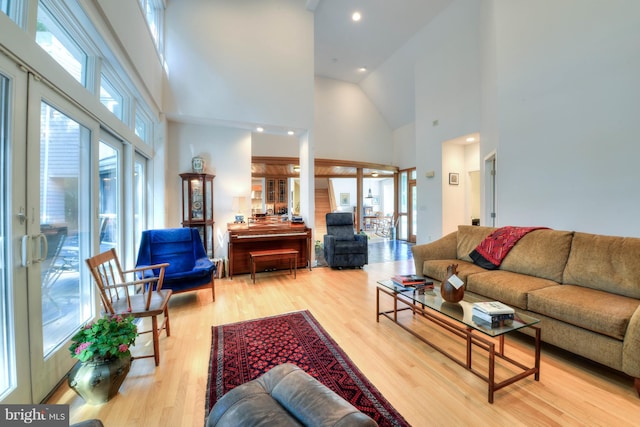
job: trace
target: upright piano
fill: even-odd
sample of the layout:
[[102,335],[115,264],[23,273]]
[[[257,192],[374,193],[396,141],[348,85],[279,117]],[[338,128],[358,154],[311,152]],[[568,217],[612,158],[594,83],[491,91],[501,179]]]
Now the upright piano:
[[[293,249],[298,251],[297,267],[308,267],[311,271],[312,234],[310,228],[306,227],[304,223],[282,222],[272,222],[267,221],[251,223],[228,224],[228,238],[229,275],[230,279],[235,274],[250,273],[250,265],[249,252],[262,250],[285,249]],[[272,261],[272,265],[261,265],[261,268],[270,269],[289,269],[289,262],[285,260]]]

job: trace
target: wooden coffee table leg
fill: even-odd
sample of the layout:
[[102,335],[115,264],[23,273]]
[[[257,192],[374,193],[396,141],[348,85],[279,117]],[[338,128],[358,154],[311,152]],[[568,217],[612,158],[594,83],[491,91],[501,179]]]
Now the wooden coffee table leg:
[[492,404],[494,400],[495,384],[495,344],[491,343],[489,347],[489,362],[488,385],[488,402]]

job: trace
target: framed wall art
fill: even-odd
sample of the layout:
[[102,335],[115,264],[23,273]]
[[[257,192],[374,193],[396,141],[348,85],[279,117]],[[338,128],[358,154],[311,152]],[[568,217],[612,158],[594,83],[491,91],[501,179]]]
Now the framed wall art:
[[459,185],[459,173],[449,173],[449,184],[452,185]]
[[350,193],[340,193],[340,205],[344,206],[348,206],[350,203]]

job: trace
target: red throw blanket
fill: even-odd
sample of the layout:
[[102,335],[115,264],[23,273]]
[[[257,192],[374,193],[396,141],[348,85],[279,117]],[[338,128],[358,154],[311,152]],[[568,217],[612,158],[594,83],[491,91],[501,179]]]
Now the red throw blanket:
[[480,266],[489,269],[495,269],[499,267],[503,260],[516,243],[524,236],[530,232],[539,229],[545,229],[548,227],[522,227],[506,226],[496,230],[484,239],[469,255],[475,263]]

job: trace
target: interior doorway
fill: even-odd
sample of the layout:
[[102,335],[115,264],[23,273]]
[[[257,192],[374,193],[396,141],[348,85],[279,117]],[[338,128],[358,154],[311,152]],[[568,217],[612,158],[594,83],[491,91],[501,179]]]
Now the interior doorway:
[[486,225],[494,227],[496,226],[496,176],[497,162],[496,153],[494,152],[485,158],[484,178],[485,186],[485,219]]
[[481,165],[480,154],[479,133],[474,133],[460,136],[442,143],[442,231],[443,235],[456,231],[459,225],[480,225],[480,169]]

